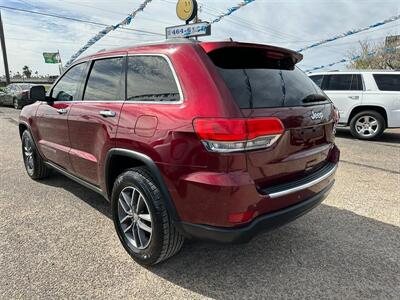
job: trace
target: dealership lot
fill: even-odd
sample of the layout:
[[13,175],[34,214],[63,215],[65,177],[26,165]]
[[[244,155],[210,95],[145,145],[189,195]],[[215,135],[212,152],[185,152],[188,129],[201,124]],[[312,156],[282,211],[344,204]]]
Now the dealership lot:
[[339,129],[337,142],[342,152],[335,188],[322,205],[301,219],[274,231],[262,234],[247,244],[230,246],[208,244],[188,241],[179,254],[162,264],[149,269],[137,265],[123,249],[114,231],[108,203],[100,196],[57,174],[45,180],[36,182],[29,179],[23,167],[17,123],[19,111],[10,108],[0,107],[0,273],[0,299],[49,297],[120,298],[235,298],[318,298],[322,297],[347,298],[397,298],[400,292],[400,130],[388,130],[379,141],[369,142],[354,140],[347,129]]

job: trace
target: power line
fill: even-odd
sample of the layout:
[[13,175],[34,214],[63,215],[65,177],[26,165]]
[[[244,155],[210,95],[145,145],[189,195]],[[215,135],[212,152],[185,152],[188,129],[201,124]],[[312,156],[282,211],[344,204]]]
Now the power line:
[[152,1],[153,0],[144,0],[139,6],[139,7],[134,10],[129,14],[121,21],[117,23],[114,25],[107,26],[105,27],[85,43],[85,45],[83,46],[74,54],[71,57],[67,62],[65,66],[69,66],[73,61],[89,48],[103,38],[109,33],[118,29],[119,28],[129,25],[133,19],[147,7]]
[[[85,20],[76,18],[58,15],[40,12],[24,9],[6,6],[0,5],[0,9],[1,8],[8,10],[16,11],[34,14],[51,17],[63,19],[73,21],[90,24],[93,25],[105,27],[103,26],[109,26],[109,24],[105,24],[103,23]],[[144,33],[148,34],[161,36],[165,36],[165,34],[150,31],[128,28],[118,28],[118,29],[136,32]]]
[[[4,27],[10,27],[10,25],[13,26],[17,27],[26,28],[26,25],[15,23],[7,21],[5,24],[6,26]],[[137,33],[127,32],[123,32],[119,31],[115,33],[127,34],[131,34],[138,35],[146,37],[153,37],[153,35]],[[108,38],[120,40],[127,40],[127,38],[125,37],[112,36],[108,36]],[[47,28],[40,29],[42,30],[51,32],[51,30]]]
[[400,19],[400,15],[396,15],[384,20],[377,23],[372,24],[368,26],[348,31],[323,40],[312,44],[297,50],[298,52],[302,52],[309,49],[317,47],[321,45],[335,41],[339,39],[347,37],[352,35],[378,27],[386,24],[392,22],[396,21]]
[[[69,1],[59,0],[55,0],[57,1],[65,3],[69,3],[73,5],[94,9],[111,14],[121,16],[121,17],[126,15],[125,13],[119,12],[112,10],[104,9],[94,6],[83,4]],[[159,23],[160,24],[171,25],[170,23],[158,20],[152,19],[154,18],[150,18],[143,16],[140,17],[151,22]],[[20,1],[22,0],[18,0]]]
[[[9,37],[8,35],[7,40],[25,41],[30,42],[42,42],[42,40],[36,39],[31,39],[21,38]],[[83,43],[70,41],[60,40],[52,40],[52,42],[59,44],[77,44],[81,45]],[[119,44],[103,44],[98,47],[108,46],[113,47],[122,46]]]
[[[342,64],[343,63],[356,61],[364,58],[365,56],[368,57],[375,56],[373,55],[379,54],[379,50],[375,50],[377,51],[371,51],[369,52],[365,55],[356,55],[348,59],[344,58],[338,61],[330,63],[326,65],[323,65],[319,66],[309,69],[305,70],[306,73],[310,73],[310,72],[318,70],[328,68],[326,67],[331,67],[338,64]],[[394,52],[396,52],[396,48],[385,48],[381,51],[383,51],[383,53]]]
[[[254,27],[258,27],[258,31],[261,32],[265,33],[269,35],[272,35],[276,37],[285,38],[291,38],[295,37],[295,35],[291,35],[274,29],[272,27],[268,27],[264,25],[261,25],[257,23],[249,21],[236,15],[231,15],[231,18],[227,19],[228,21],[232,22],[232,19],[241,25],[242,24],[248,25],[247,28],[254,29]],[[223,12],[216,10],[218,9],[210,8],[206,7],[203,3],[202,6],[207,12],[207,10],[211,12],[219,14]],[[211,13],[207,13],[213,16],[217,16]],[[264,29],[265,30],[260,30],[260,28]]]

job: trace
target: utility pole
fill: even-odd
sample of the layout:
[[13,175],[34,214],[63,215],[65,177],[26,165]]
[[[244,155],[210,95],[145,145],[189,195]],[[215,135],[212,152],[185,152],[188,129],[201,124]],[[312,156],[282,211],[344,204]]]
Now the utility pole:
[[59,65],[58,63],[59,68],[59,72],[61,76],[63,69],[63,67],[60,54],[59,50],[57,51],[58,55],[58,56]]
[[6,51],[5,38],[4,33],[2,20],[1,15],[1,9],[0,11],[0,35],[1,45],[3,57],[4,67],[5,71],[6,83],[7,85],[10,84],[10,75],[8,65],[7,55]]

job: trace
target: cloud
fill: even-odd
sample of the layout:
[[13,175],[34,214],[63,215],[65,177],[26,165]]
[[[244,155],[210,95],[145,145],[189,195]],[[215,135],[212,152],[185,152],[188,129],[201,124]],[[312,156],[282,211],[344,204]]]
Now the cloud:
[[[297,49],[314,42],[348,30],[369,25],[400,13],[400,9],[397,0],[376,1],[366,0],[329,1],[325,0],[258,0],[213,25],[211,37],[204,40],[211,40],[233,38],[234,40],[277,45],[293,49]],[[9,65],[12,71],[20,71],[24,65],[30,66],[32,70],[44,74],[57,74],[58,70],[57,66],[43,63],[42,52],[59,50],[64,62],[103,27],[73,21],[30,14],[2,9],[2,14],[5,31]],[[1,5],[26,9],[107,24],[115,24],[122,20],[126,15],[139,6],[142,0],[129,1],[117,0],[110,1],[104,0],[2,0]],[[400,34],[400,20],[379,28],[350,37],[304,52],[304,59],[300,66],[306,68],[329,63],[347,56],[348,52],[356,47],[359,39],[368,39],[381,42],[389,34]],[[164,33],[165,27],[182,23],[175,15],[175,0],[153,0],[142,13],[138,14],[129,27],[132,28]],[[119,30],[109,34],[87,51],[84,55],[92,53],[102,49],[130,45],[146,41],[163,39],[162,37]],[[241,0],[198,0],[201,8],[200,18],[209,21],[229,7],[236,4]],[[1,57],[0,74],[4,74]],[[343,64],[335,67],[344,68]]]

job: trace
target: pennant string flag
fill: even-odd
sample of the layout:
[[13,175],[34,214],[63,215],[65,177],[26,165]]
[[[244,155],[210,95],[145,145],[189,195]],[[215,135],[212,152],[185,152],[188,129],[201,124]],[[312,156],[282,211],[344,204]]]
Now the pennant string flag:
[[[239,3],[235,6],[228,8],[226,12],[218,16],[213,20],[211,22],[210,21],[208,26],[210,26],[210,25],[218,22],[225,17],[230,15],[241,8],[255,1],[256,0],[245,0]],[[190,32],[188,32],[185,36],[190,34]]]
[[211,24],[219,22],[223,18],[230,15],[241,8],[255,1],[256,0],[245,0],[239,3],[235,6],[228,8],[226,12],[220,15],[215,19],[210,22]]
[[[348,59],[346,59],[344,58],[338,61],[325,65],[318,66],[310,69],[305,70],[304,72],[309,73],[318,70],[333,66],[339,64],[347,62],[356,61],[364,57],[360,55],[356,55]],[[383,49],[383,52],[387,53],[388,52],[392,52],[396,51],[396,48],[387,48]],[[377,52],[379,51],[369,51],[366,56],[369,57],[373,56],[379,53]]]
[[101,39],[110,32],[115,30],[123,26],[129,25],[131,22],[139,12],[143,11],[145,8],[152,0],[145,0],[141,5],[124,19],[124,20],[117,24],[108,26],[99,32],[93,37],[89,40],[88,39],[87,43],[74,54],[73,54],[69,60],[66,64],[65,67],[67,67],[78,57],[90,47]]
[[314,48],[327,43],[346,37],[354,34],[374,28],[396,21],[400,19],[400,14],[395,16],[394,16],[387,19],[383,21],[361,28],[348,31],[343,33],[324,40],[318,42],[297,50],[297,52],[302,52],[309,49]]

